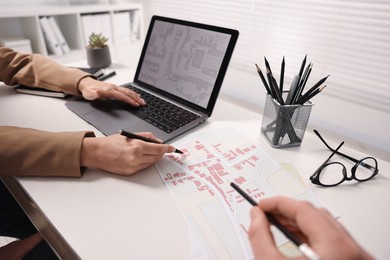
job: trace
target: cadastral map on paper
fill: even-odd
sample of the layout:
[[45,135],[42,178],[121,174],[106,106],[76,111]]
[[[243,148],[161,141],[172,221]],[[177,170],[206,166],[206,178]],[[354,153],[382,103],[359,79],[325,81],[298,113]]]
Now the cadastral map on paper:
[[[193,254],[193,259],[253,259],[247,234],[250,222],[249,210],[252,206],[229,185],[233,181],[257,201],[263,198],[276,195],[284,195],[309,200],[317,204],[320,204],[309,190],[252,142],[248,140],[240,133],[233,129],[228,128],[192,134],[173,144],[185,154],[170,154],[155,164],[162,178],[181,211],[199,243],[198,248]],[[279,245],[287,241],[279,232],[274,232],[275,238]]]

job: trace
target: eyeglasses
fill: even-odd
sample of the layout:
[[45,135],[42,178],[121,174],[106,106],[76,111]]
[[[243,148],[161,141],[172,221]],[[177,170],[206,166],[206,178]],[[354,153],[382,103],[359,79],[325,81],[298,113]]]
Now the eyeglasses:
[[[370,180],[379,173],[377,161],[374,157],[366,157],[360,160],[356,159],[338,151],[342,146],[344,142],[340,143],[340,144],[336,149],[332,149],[325,141],[322,137],[317,130],[314,130],[315,133],[326,146],[326,147],[332,151],[332,153],[327,159],[310,177],[311,183],[327,187],[336,186],[340,184],[345,181],[355,180],[360,182]],[[351,177],[348,177],[346,168],[343,163],[337,162],[328,162],[333,157],[334,153],[340,155],[354,162],[355,164],[351,169]]]

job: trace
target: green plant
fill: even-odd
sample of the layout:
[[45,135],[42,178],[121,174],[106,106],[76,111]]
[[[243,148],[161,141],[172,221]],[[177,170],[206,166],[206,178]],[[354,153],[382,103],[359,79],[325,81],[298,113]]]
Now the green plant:
[[101,34],[103,33],[95,34],[97,33],[92,33],[89,37],[89,45],[87,45],[91,48],[102,48],[107,46],[107,44],[108,38],[107,38]]

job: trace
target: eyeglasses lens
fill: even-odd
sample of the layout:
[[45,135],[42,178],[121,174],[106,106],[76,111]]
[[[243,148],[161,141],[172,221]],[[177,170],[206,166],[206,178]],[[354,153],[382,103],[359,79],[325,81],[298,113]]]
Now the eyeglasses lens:
[[319,180],[321,184],[326,186],[331,185],[336,185],[340,183],[344,180],[345,171],[345,167],[340,163],[335,162],[327,164],[320,173],[319,178]]
[[357,180],[363,181],[368,179],[371,178],[374,173],[377,166],[377,162],[372,158],[366,158],[359,163],[356,169],[355,176]]

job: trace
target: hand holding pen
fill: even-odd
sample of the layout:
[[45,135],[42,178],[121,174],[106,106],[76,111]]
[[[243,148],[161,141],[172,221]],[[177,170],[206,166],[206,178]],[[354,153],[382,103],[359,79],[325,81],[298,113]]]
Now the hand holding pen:
[[[305,257],[312,260],[319,260],[320,258],[308,245],[303,242],[294,234],[288,229],[277,219],[270,213],[264,213],[264,219],[266,219],[279,230],[289,239],[295,244]],[[249,202],[252,206],[257,207],[258,205],[247,193],[242,190],[239,186],[232,182],[231,185],[237,192]],[[253,222],[250,231],[250,233],[258,234],[259,231],[262,233],[265,231],[263,226],[263,230],[259,230],[259,229],[256,224],[253,228]],[[268,236],[269,240],[273,240],[272,235],[268,226]],[[257,243],[252,245],[255,252],[257,249]],[[268,259],[268,257],[256,257],[256,259]],[[266,247],[272,246],[276,248],[273,242]],[[265,247],[260,250],[267,250]],[[252,235],[251,240],[252,243],[253,237]],[[257,237],[256,238],[257,241]]]
[[301,253],[308,259],[373,259],[348,233],[342,225],[325,210],[314,207],[312,204],[302,201],[286,197],[279,196],[261,200],[257,207],[253,207],[250,212],[251,218],[251,225],[249,229],[250,239],[254,254],[256,259],[265,259],[284,258],[274,243],[268,222],[264,216],[265,212],[274,214],[281,223],[288,223],[288,227],[310,248],[315,249],[315,255],[308,254],[304,252]]
[[[281,196],[262,199],[258,204],[246,193],[234,183],[230,183],[232,187],[250,203],[254,206],[251,210],[251,224],[249,230],[249,237],[254,255],[255,259],[265,259],[284,258],[275,244],[271,230],[269,225],[273,225],[277,228],[298,247],[304,257],[311,260],[328,259],[374,259],[355,242],[344,228],[326,211],[315,207],[311,204],[303,201]],[[337,236],[337,240],[333,239]]]

